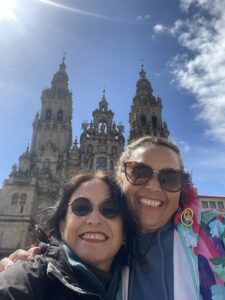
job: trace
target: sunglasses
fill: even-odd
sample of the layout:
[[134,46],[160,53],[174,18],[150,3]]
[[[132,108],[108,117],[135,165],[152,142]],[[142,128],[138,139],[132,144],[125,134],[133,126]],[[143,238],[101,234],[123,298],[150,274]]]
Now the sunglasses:
[[[93,205],[89,199],[84,197],[79,197],[71,203],[67,205],[70,206],[73,213],[77,216],[81,217],[83,216],[87,216],[91,214],[93,210]],[[107,199],[101,203],[98,207],[100,214],[104,217],[108,219],[113,219],[119,216],[120,214],[119,208],[117,203],[116,203],[115,199]]]
[[157,178],[159,182],[161,187],[169,192],[177,192],[182,190],[185,185],[188,181],[189,175],[183,171],[171,168],[166,168],[162,169],[159,171],[153,170],[153,168],[145,164],[137,162],[131,161],[129,162],[124,163],[124,169],[125,175],[128,181],[129,182],[133,185],[141,185],[146,184],[149,180],[153,178],[153,173],[158,173]]

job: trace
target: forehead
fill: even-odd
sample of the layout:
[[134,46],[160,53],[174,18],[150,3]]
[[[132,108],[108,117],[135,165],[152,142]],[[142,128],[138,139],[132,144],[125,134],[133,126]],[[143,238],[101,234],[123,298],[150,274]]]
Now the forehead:
[[108,184],[103,181],[99,179],[92,179],[92,180],[81,183],[79,187],[75,190],[71,196],[70,201],[71,201],[77,198],[78,197],[82,196],[94,201],[100,202],[111,196],[111,190]]
[[178,155],[176,152],[169,148],[165,146],[157,145],[151,144],[153,145],[146,146],[142,146],[134,150],[129,159],[131,161],[133,161],[142,162],[152,166],[155,169],[170,168],[174,168],[178,169],[181,168],[180,160]]

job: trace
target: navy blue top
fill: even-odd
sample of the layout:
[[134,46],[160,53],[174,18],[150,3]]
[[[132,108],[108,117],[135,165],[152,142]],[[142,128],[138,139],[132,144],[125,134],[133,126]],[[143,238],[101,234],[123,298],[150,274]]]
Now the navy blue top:
[[168,300],[174,300],[173,267],[173,236],[174,226],[170,220],[166,225],[155,232],[150,234],[146,234],[136,233],[135,239],[132,262],[129,281],[129,300],[135,300],[139,299],[143,300],[147,299]]

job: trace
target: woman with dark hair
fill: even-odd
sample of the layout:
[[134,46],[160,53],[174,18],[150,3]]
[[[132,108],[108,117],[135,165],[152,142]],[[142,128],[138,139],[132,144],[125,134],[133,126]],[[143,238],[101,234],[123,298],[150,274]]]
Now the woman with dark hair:
[[47,238],[49,243],[46,247],[45,253],[36,257],[31,261],[19,261],[11,267],[0,273],[0,300],[28,300],[86,299],[116,299],[122,267],[127,263],[127,252],[129,247],[132,227],[124,199],[116,183],[109,174],[100,171],[94,174],[86,173],[75,176],[65,185],[63,197],[56,207],[52,216],[49,220]]

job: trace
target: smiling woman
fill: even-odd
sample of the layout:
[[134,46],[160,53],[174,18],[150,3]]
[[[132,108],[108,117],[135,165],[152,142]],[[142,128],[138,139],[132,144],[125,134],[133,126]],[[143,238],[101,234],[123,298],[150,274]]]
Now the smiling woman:
[[[74,176],[65,186],[62,198],[55,207],[53,213],[48,222],[48,231],[49,237],[45,236],[45,242],[47,241],[45,254],[35,258],[35,260],[23,262],[21,261],[0,273],[0,299],[9,300],[41,300],[45,299],[54,300],[80,299],[87,300],[115,300],[119,294],[119,287],[122,267],[127,263],[127,255],[133,232],[128,211],[125,200],[113,177],[102,170],[95,173],[84,173]],[[45,234],[42,231],[42,242]]]
[[16,5],[16,0],[10,0],[4,1],[6,0],[0,0],[0,22],[3,19],[11,17],[10,18],[14,17],[13,16],[13,11]]

